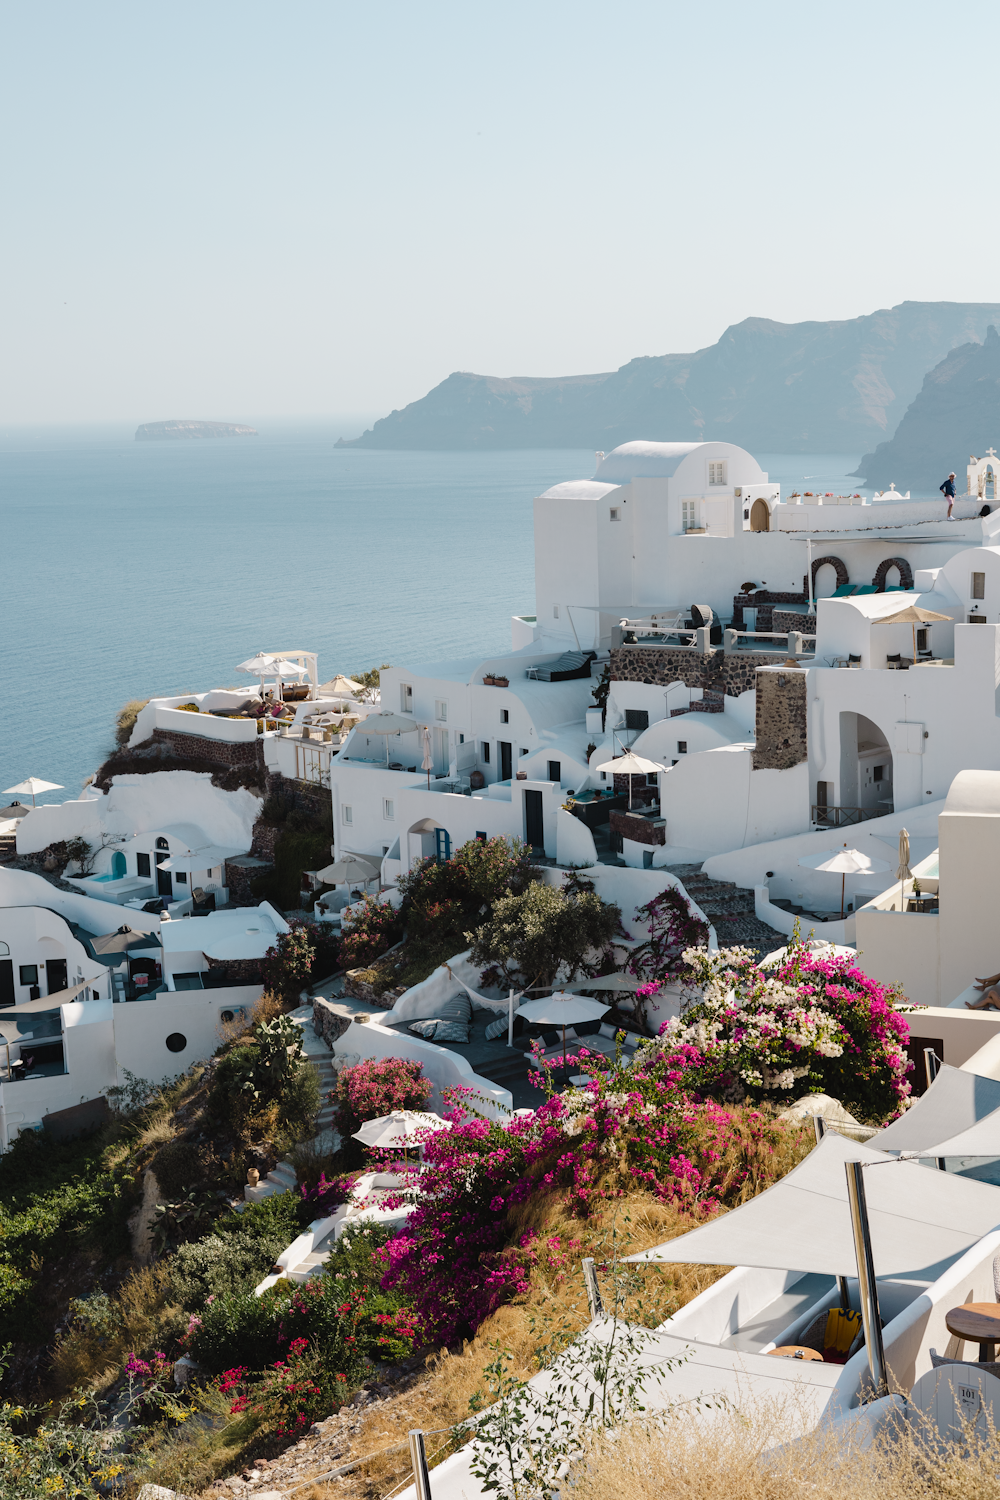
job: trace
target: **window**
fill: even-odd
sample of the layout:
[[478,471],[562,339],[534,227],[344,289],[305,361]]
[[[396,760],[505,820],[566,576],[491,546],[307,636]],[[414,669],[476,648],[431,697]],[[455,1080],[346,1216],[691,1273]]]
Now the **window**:
[[482,759],[485,765],[490,765],[490,742],[482,742]]
[[151,874],[150,857],[148,853],[139,852],[136,856],[137,868],[137,875],[140,877],[149,878]]
[[688,749],[688,744],[686,740],[678,740],[677,745],[677,750],[678,754],[686,754]]
[[412,712],[413,702],[413,692],[412,685],[400,683],[400,707],[402,712]]
[[155,845],[156,850],[161,851],[169,851],[169,845],[167,839],[161,836],[156,838]]
[[169,1034],[166,1040],[166,1048],[173,1053],[179,1053],[185,1050],[188,1044],[185,1036],[178,1032]]
[[647,786],[654,788],[658,787],[658,773],[649,773],[647,776]]
[[392,799],[383,799],[383,815],[385,819],[390,820],[394,819],[394,803]]
[[446,722],[448,715],[448,705],[447,700],[435,700],[435,716],[439,721]]
[[985,599],[985,572],[972,572],[971,579],[970,597],[974,600],[981,600]]
[[607,776],[606,772],[601,771],[600,774],[601,781],[604,782],[607,780]]
[[875,783],[880,783],[883,781],[884,773],[884,766],[880,765],[876,765],[873,769],[873,779]]
[[487,841],[487,835],[486,831],[476,831],[475,837],[477,842],[485,844]]
[[521,748],[519,752],[520,756],[526,756],[530,753],[528,748]]
[[620,509],[617,507],[611,507],[609,511],[610,522],[618,522],[620,519]]
[[353,822],[353,808],[349,805],[343,805],[341,811],[342,824],[351,825]]
[[464,733],[459,733],[458,738],[458,744],[464,744],[465,740]]
[[382,853],[384,859],[389,853],[390,846],[383,844],[382,849]]
[[718,461],[708,463],[708,480],[709,486],[725,486],[727,482],[727,465],[726,461]]
[[505,709],[500,709],[500,721],[503,725],[509,723],[509,710]]
[[639,709],[625,709],[625,726],[627,730],[643,731],[649,727],[649,716],[648,711]]
[[19,983],[24,986],[38,985],[38,965],[29,964],[19,966]]
[[928,650],[928,632],[926,628],[917,629],[916,636],[918,653],[923,652]]
[[182,871],[175,871],[175,879],[178,884],[187,884],[188,880],[187,873]]
[[558,761],[549,760],[548,765],[548,780],[557,783],[561,783],[561,763]]
[[698,505],[697,501],[691,500],[682,501],[682,526],[685,531],[698,527]]
[[558,619],[559,617],[559,608],[558,604],[553,604],[553,618]]

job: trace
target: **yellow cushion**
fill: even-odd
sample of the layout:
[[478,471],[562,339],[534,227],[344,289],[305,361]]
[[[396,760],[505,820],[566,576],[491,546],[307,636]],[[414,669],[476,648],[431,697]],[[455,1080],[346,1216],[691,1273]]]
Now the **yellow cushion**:
[[824,1350],[831,1350],[845,1354],[849,1349],[861,1326],[860,1314],[854,1311],[846,1311],[840,1308],[835,1308],[828,1311],[824,1341]]

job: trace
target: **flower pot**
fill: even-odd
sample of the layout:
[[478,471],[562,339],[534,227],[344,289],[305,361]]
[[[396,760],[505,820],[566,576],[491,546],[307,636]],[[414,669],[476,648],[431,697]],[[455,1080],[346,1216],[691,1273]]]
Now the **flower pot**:
[[493,685],[504,688],[509,687],[509,679],[504,676],[498,676],[493,679]]
[[477,768],[470,774],[470,788],[473,790],[481,790],[485,785],[485,777],[483,772]]
[[516,778],[518,781],[527,779],[527,772],[522,771],[518,771],[516,774]]
[[492,674],[484,675],[483,682],[484,685],[495,685],[495,678]]

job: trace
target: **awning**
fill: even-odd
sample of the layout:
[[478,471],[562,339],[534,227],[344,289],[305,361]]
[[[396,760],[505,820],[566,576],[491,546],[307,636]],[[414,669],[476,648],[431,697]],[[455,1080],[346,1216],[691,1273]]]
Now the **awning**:
[[[937,1076],[927,1090],[906,1113],[870,1139],[868,1145],[876,1149],[889,1152],[926,1152],[941,1140],[967,1130],[1000,1108],[1000,1082],[943,1064]],[[1000,1154],[1000,1115],[992,1125],[996,1140],[995,1149],[986,1154]],[[963,1152],[937,1153],[933,1154],[972,1154]]]
[[[1000,1106],[965,1129],[945,1136],[942,1132],[936,1141],[923,1147],[924,1154],[936,1157],[958,1156],[965,1157],[1000,1157]],[[979,1079],[981,1083],[988,1080]]]
[[857,1268],[844,1164],[852,1159],[869,1165],[864,1177],[876,1275],[931,1281],[953,1261],[1000,1223],[1000,1189],[896,1158],[829,1132],[809,1156],[783,1179],[748,1202],[717,1219],[650,1250],[626,1258],[630,1261],[759,1267],[802,1271],[831,1276],[856,1274]]

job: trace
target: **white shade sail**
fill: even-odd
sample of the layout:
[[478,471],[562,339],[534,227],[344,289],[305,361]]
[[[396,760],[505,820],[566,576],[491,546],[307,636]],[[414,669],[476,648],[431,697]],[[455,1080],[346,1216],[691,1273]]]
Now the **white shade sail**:
[[760,1267],[794,1270],[832,1276],[856,1274],[857,1267],[844,1164],[852,1159],[869,1165],[864,1177],[876,1275],[931,1280],[1000,1222],[1000,1189],[896,1158],[829,1132],[809,1156],[783,1179],[740,1207],[667,1243],[627,1258],[631,1261]]
[[[892,1152],[929,1152],[938,1142],[968,1130],[1000,1108],[1000,1082],[943,1064],[936,1077],[926,1091],[906,1113],[872,1137],[867,1144],[877,1149]],[[993,1121],[994,1149],[985,1154],[1000,1154],[1000,1114]],[[935,1150],[932,1154],[975,1154],[958,1151],[942,1153]],[[916,1066],[923,1068],[922,1059]]]
[[949,1135],[942,1132],[935,1143],[922,1148],[925,1154],[936,1157],[958,1156],[969,1157],[1000,1157],[1000,1105],[992,1111],[962,1130],[956,1131],[952,1121]]

